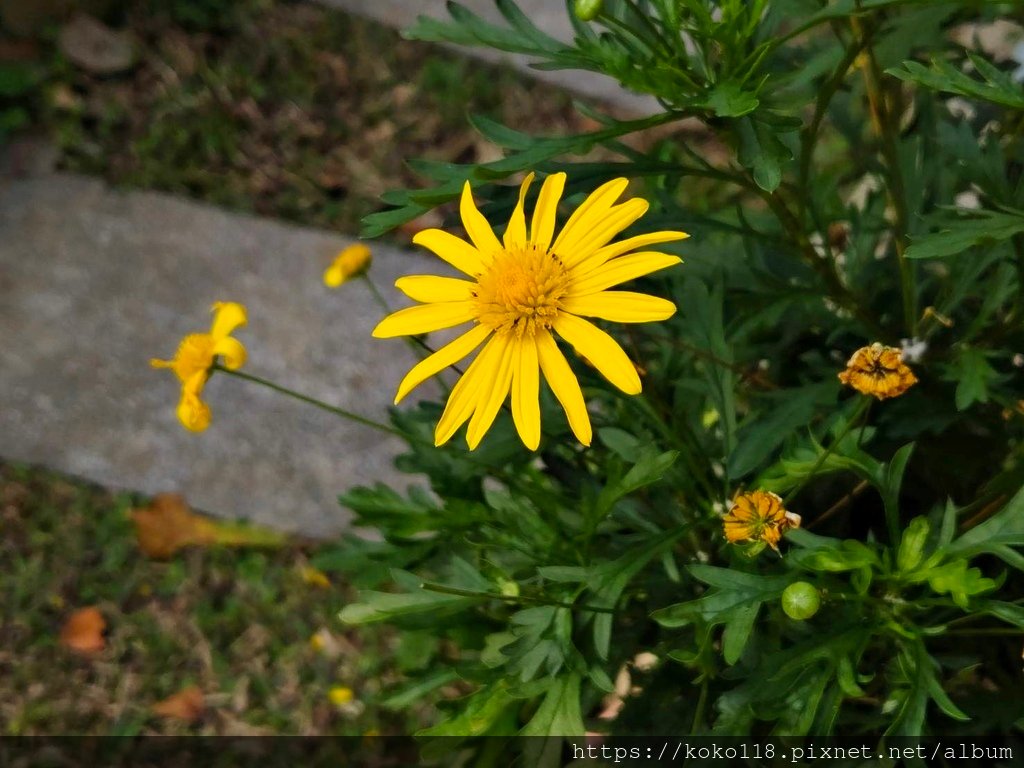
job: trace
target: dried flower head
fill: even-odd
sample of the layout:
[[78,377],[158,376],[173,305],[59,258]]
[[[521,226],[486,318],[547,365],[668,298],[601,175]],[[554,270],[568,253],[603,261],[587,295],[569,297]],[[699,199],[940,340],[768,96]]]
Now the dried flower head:
[[917,382],[915,375],[903,361],[902,353],[900,349],[883,345],[877,342],[856,351],[847,363],[846,369],[837,375],[840,381],[864,394],[873,395],[880,400],[900,396],[911,386]]
[[725,537],[731,543],[746,541],[762,542],[777,550],[777,544],[787,529],[800,527],[801,517],[786,510],[780,497],[776,493],[760,490],[750,492],[739,494],[734,498],[732,507],[723,518]]

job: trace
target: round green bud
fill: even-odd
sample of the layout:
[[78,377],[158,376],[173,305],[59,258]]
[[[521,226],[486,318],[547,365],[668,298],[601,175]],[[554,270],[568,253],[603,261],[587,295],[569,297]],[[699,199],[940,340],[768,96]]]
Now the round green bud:
[[806,620],[812,617],[818,612],[821,602],[820,593],[811,583],[800,581],[789,585],[782,593],[782,608],[786,615],[792,619],[800,621]]
[[574,7],[574,11],[577,18],[582,21],[587,22],[592,21],[599,16],[603,8],[603,0],[575,0]]

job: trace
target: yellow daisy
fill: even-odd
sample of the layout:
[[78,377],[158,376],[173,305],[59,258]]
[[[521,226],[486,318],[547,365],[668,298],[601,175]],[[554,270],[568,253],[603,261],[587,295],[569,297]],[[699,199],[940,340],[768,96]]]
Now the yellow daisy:
[[782,535],[790,528],[799,528],[801,521],[800,516],[786,510],[780,497],[776,493],[760,490],[737,495],[730,510],[723,518],[724,530],[727,541],[734,543],[745,541],[762,541],[775,549]]
[[213,305],[214,319],[209,333],[190,334],[184,338],[172,360],[151,359],[151,366],[155,368],[168,368],[172,370],[182,385],[181,396],[176,412],[178,419],[186,429],[196,432],[204,431],[209,425],[211,417],[209,406],[200,398],[211,368],[218,357],[222,358],[225,367],[232,370],[240,368],[245,363],[246,353],[244,346],[229,334],[248,322],[244,305],[231,302],[218,302]]
[[864,394],[875,396],[879,400],[900,396],[918,380],[910,368],[903,362],[901,349],[889,347],[877,342],[856,351],[848,362],[846,369],[837,375],[840,381]]
[[463,188],[460,213],[470,242],[438,229],[423,230],[413,239],[470,278],[411,276],[399,278],[395,286],[422,305],[399,310],[385,318],[372,333],[378,338],[420,334],[473,323],[463,334],[412,368],[397,388],[396,404],[419,384],[483,346],[452,391],[435,432],[435,444],[445,444],[468,419],[467,444],[475,450],[511,390],[512,415],[520,437],[529,449],[537,449],[541,435],[539,396],[540,373],[546,379],[580,442],[589,446],[593,434],[580,386],[552,333],[557,333],[614,385],[628,394],[639,394],[642,385],[635,367],[614,339],[583,316],[630,323],[664,320],[676,312],[675,304],[664,299],[632,292],[606,289],[681,262],[678,256],[636,249],[689,237],[681,231],[660,231],[610,243],[615,236],[639,219],[649,209],[646,200],[632,199],[616,204],[629,182],[622,177],[600,186],[576,209],[555,239],[556,214],[567,176],[563,173],[551,174],[543,182],[528,230],[524,202],[533,174],[522,182],[517,203],[501,241],[474,203],[469,182]]

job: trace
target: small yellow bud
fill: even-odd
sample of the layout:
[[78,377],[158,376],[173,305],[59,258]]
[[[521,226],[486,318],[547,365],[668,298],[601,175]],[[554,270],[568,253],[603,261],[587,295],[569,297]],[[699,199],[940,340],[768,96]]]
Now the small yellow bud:
[[330,288],[337,288],[352,278],[361,274],[367,270],[371,262],[372,256],[370,249],[362,243],[356,243],[339,252],[332,263],[323,274],[324,285]]

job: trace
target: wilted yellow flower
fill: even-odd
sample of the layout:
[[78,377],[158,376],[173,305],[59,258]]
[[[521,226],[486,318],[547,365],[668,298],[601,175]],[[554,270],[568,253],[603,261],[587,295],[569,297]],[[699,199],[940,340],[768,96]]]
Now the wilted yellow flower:
[[435,444],[442,445],[468,420],[467,444],[476,449],[511,390],[512,419],[523,442],[530,450],[538,448],[541,435],[539,392],[541,372],[564,409],[573,432],[583,444],[590,445],[592,429],[578,381],[555,341],[556,332],[615,386],[628,394],[638,394],[642,387],[636,368],[614,339],[583,316],[628,323],[664,320],[676,312],[673,302],[639,293],[606,289],[681,262],[677,256],[635,249],[688,237],[684,232],[660,231],[609,244],[613,238],[647,212],[648,202],[638,198],[615,204],[629,183],[623,178],[612,180],[594,191],[567,220],[558,237],[554,238],[557,209],[567,177],[563,172],[550,175],[543,182],[528,231],[524,200],[534,176],[531,172],[521,185],[518,202],[500,242],[474,202],[468,181],[461,197],[461,217],[471,243],[439,229],[422,230],[413,238],[471,279],[415,275],[399,279],[395,286],[422,305],[397,311],[383,320],[372,333],[379,338],[421,334],[472,323],[469,330],[415,366],[400,383],[395,403],[405,397],[414,387],[483,346],[453,390],[435,431]]
[[244,305],[231,302],[218,302],[213,305],[214,319],[209,333],[190,334],[184,338],[172,360],[151,359],[151,365],[155,368],[170,368],[182,384],[181,397],[176,412],[180,422],[189,430],[197,432],[205,430],[210,424],[210,409],[202,400],[201,395],[212,366],[218,357],[222,358],[224,367],[233,370],[240,368],[246,360],[246,351],[243,345],[229,334],[248,322]]
[[764,542],[776,550],[778,542],[787,529],[800,527],[801,517],[785,510],[782,500],[776,493],[760,490],[737,495],[730,510],[726,513],[723,519],[725,536],[730,543],[745,541],[755,541]]
[[911,386],[917,382],[915,375],[903,361],[901,349],[882,345],[877,342],[857,350],[847,363],[847,368],[838,374],[839,380],[844,384],[852,387],[863,394],[872,395],[880,400],[900,396]]
[[350,688],[341,686],[331,687],[328,696],[331,702],[337,706],[342,706],[351,702],[354,698],[354,693]]
[[337,254],[334,260],[324,273],[323,280],[326,287],[337,288],[351,278],[359,275],[368,269],[372,256],[370,249],[362,243],[356,243],[347,247]]

